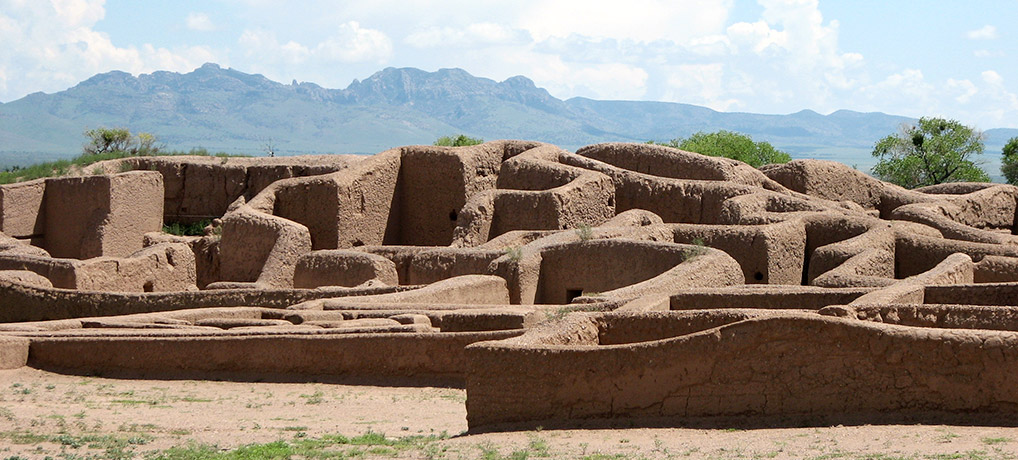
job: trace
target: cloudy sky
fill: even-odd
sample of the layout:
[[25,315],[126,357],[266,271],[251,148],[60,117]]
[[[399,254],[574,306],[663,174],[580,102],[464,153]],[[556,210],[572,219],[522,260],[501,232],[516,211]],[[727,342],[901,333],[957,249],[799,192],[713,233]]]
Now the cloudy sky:
[[117,69],[136,74],[162,70],[187,72],[209,61],[283,82],[308,81],[332,88],[344,88],[354,79],[363,79],[384,67],[457,68],[500,81],[513,75],[525,75],[560,98],[582,96],[603,99],[658,100],[697,104],[724,111],[790,113],[809,108],[825,114],[840,108],[912,116],[946,116],[980,128],[1018,127],[1018,7],[1018,0],[925,1],[883,0],[826,1],[808,0],[523,0],[512,2],[477,0],[426,1],[410,0],[327,1],[223,0],[157,2],[118,0],[0,0],[0,103],[14,100],[34,91],[61,91],[96,73]]

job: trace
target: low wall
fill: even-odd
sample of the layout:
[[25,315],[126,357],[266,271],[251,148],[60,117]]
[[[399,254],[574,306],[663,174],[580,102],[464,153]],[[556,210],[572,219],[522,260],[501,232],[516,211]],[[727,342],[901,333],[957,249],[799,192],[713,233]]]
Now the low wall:
[[505,422],[532,426],[569,425],[585,419],[653,420],[664,424],[679,424],[691,417],[716,416],[779,416],[786,420],[822,420],[829,424],[855,416],[872,421],[947,412],[1000,418],[1018,415],[1018,388],[1012,382],[1018,367],[1018,332],[914,328],[806,314],[787,314],[743,320],[712,329],[667,339],[622,345],[572,344],[543,345],[527,338],[542,334],[536,329],[518,338],[500,342],[485,342],[468,346],[467,415],[470,430],[489,429]]
[[359,379],[393,378],[410,379],[462,379],[465,364],[464,346],[478,341],[503,339],[518,335],[522,331],[497,331],[491,332],[435,333],[318,334],[310,335],[235,335],[159,337],[138,336],[134,337],[33,337],[27,363],[36,368],[90,375],[127,374],[151,378],[213,377],[222,375],[291,378],[306,376],[352,377]]
[[0,280],[0,322],[4,323],[115,315],[219,306],[261,306],[283,308],[301,302],[316,299],[397,292],[417,288],[410,286],[316,290],[306,289],[211,290],[194,292],[152,293],[124,294],[35,288]]
[[996,305],[1018,306],[1018,283],[988,283],[984,284],[958,284],[946,286],[926,286],[924,299],[925,303],[934,304]]
[[793,309],[803,309],[816,310],[831,305],[845,305],[875,288],[824,288],[809,286],[761,286],[749,288],[741,287],[693,290],[672,295],[669,306],[673,310],[691,310],[715,308]]

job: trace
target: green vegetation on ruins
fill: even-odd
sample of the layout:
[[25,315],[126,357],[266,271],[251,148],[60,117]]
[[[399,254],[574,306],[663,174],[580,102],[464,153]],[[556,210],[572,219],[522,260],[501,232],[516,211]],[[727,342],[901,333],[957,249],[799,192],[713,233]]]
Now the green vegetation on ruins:
[[768,164],[791,162],[791,156],[787,153],[773,147],[770,143],[762,141],[755,143],[750,136],[740,133],[724,130],[714,132],[698,132],[687,138],[678,138],[665,142],[648,141],[648,143],[670,147],[710,156],[730,158],[744,162],[754,167],[758,167]]
[[163,225],[163,232],[166,233],[179,236],[205,236],[204,229],[213,222],[211,219],[206,219],[192,223],[184,223],[174,222]]

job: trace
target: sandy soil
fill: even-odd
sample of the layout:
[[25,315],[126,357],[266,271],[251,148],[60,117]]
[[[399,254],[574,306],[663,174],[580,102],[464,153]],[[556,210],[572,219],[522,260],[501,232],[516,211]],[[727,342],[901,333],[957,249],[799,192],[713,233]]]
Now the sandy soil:
[[368,433],[384,433],[387,437],[428,436],[426,441],[404,449],[348,450],[345,454],[364,457],[439,458],[455,459],[546,458],[626,459],[631,458],[929,458],[1018,458],[1018,428],[909,425],[879,425],[737,430],[727,429],[655,428],[575,430],[548,430],[502,433],[466,434],[465,390],[452,388],[355,386],[318,383],[255,383],[181,380],[177,381],[126,380],[62,375],[28,368],[0,372],[0,459],[147,458],[166,454],[169,448],[200,444],[215,445],[220,451],[255,443],[320,439],[334,434],[352,437]]

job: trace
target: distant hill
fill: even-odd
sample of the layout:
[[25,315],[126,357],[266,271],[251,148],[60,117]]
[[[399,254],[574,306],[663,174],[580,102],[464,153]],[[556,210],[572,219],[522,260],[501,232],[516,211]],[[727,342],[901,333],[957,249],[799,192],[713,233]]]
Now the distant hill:
[[[523,75],[500,82],[473,76],[462,69],[443,69],[432,73],[412,68],[387,68],[344,89],[327,89],[312,83],[282,84],[257,75],[207,64],[187,74],[160,71],[135,77],[120,71],[98,74],[69,89],[52,94],[36,93],[0,106],[0,165],[20,164],[79,154],[85,129],[101,126],[124,126],[136,132],[153,132],[171,148],[186,150],[197,146],[213,151],[261,153],[269,143],[281,154],[322,153],[374,153],[398,145],[429,143],[440,136],[461,133],[486,139],[516,138],[545,141],[570,149],[597,142],[667,140],[701,131],[726,129],[745,133],[792,153],[793,157],[834,159],[866,169],[874,162],[868,153],[876,140],[892,132],[909,118],[878,113],[863,113],[841,110],[826,116],[807,110],[787,115],[718,112],[704,107],[675,103],[636,101],[603,101],[584,98],[556,99]],[[993,163],[1006,139],[1018,135],[1018,129],[998,129],[986,131],[990,175],[1000,175]]]

